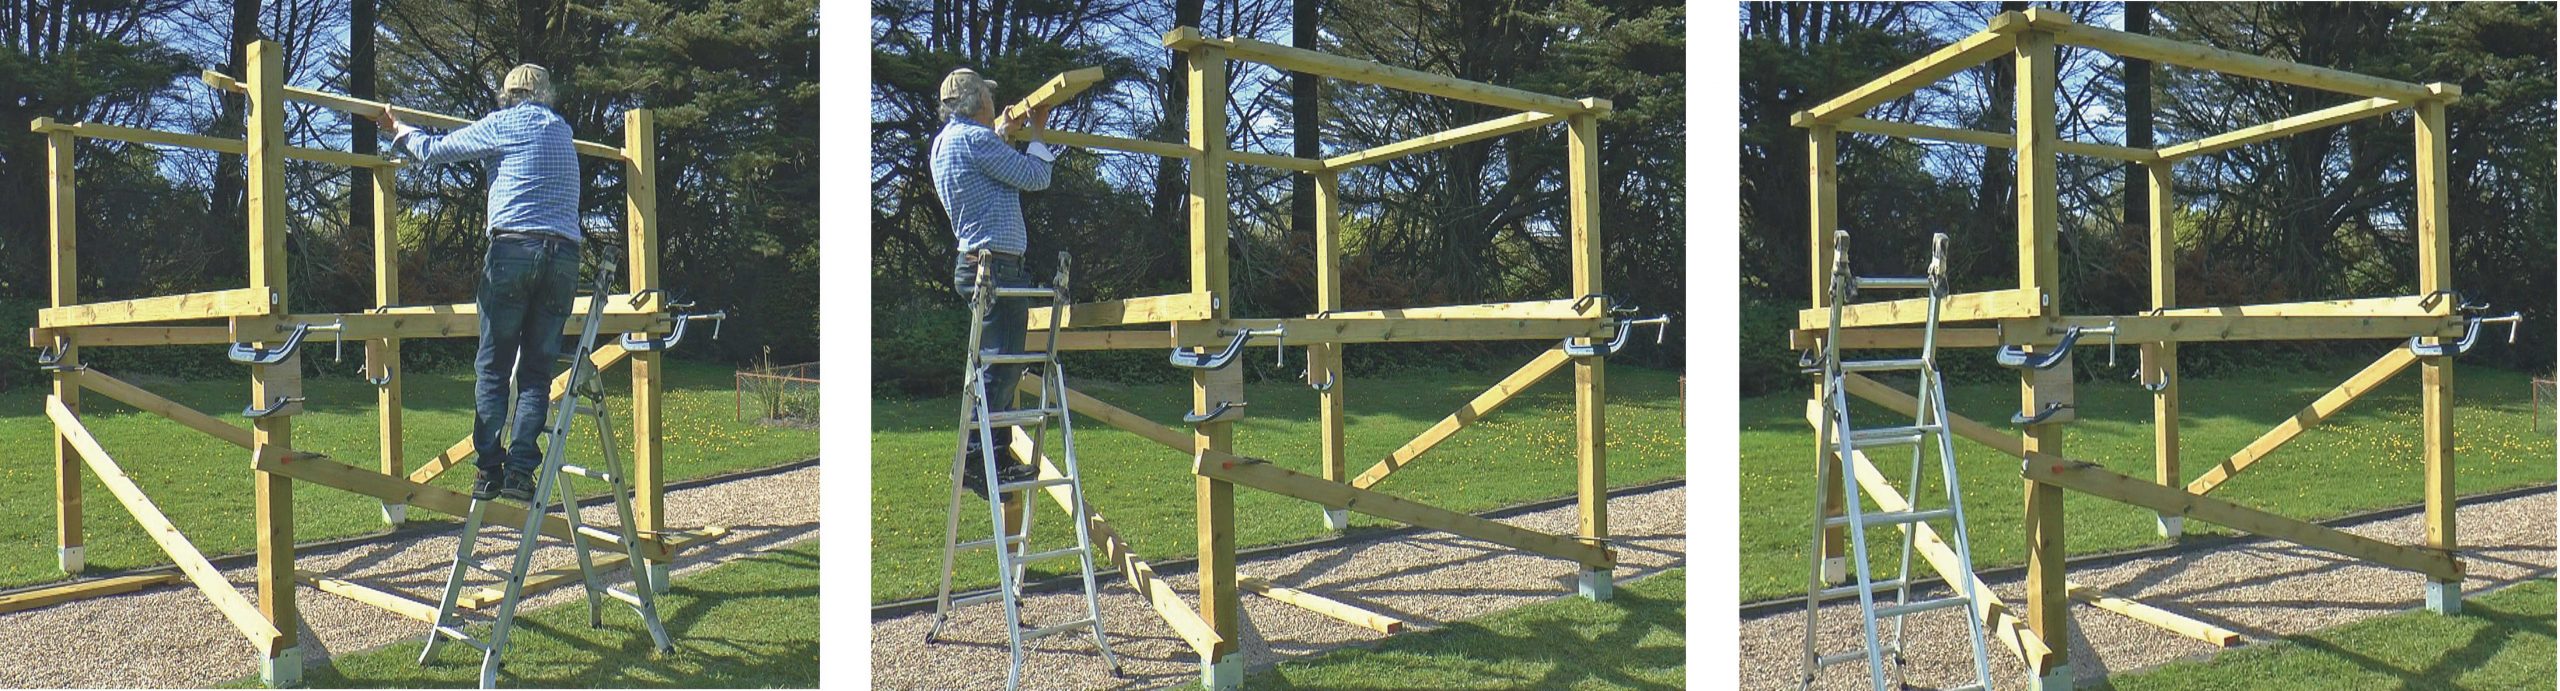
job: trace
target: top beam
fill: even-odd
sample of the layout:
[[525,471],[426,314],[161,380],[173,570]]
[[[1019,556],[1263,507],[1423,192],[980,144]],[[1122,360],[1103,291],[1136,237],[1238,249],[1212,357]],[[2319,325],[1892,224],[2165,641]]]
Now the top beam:
[[[452,116],[402,107],[299,87],[285,86],[282,90],[286,100],[304,103],[361,117],[377,118],[387,109],[397,114],[400,119],[424,125],[449,129],[468,126],[475,121]],[[573,140],[574,149],[581,155],[619,161],[625,158],[621,148],[584,140]],[[211,87],[245,94],[245,88],[237,79],[212,70],[204,70],[200,77]]]
[[2163,148],[2159,151],[2160,159],[2172,161],[2220,151],[2244,145],[2386,114],[2410,106],[2411,102],[2390,98],[2376,97],[2365,99]]
[[1031,110],[1054,107],[1066,101],[1099,83],[1105,75],[1101,67],[1088,67],[1058,74],[1016,103],[1007,107],[998,121],[999,125],[1006,122],[1026,122]]
[[2032,28],[2056,33],[2058,42],[2100,50],[2123,58],[2140,59],[2221,73],[2309,87],[2360,96],[2413,100],[2429,97],[2429,91],[2418,84],[2363,75],[2336,69],[2306,65],[2284,60],[2150,36],[2082,25],[2057,12],[2041,9],[2026,10],[2025,18]]
[[1326,172],[1335,172],[1354,167],[1379,163],[1416,154],[1521,131],[1538,128],[1561,121],[1564,117],[1551,113],[1531,112],[1508,116],[1326,159],[1322,162]]
[[1801,128],[1815,122],[1834,123],[1844,118],[1857,116],[1876,106],[1905,96],[1922,87],[2007,54],[2014,46],[2016,33],[2027,26],[2027,17],[2015,12],[2006,12],[1992,18],[1985,29],[1821,104],[1795,115],[1791,123]]
[[[2010,134],[1853,117],[1843,119],[1837,124],[1838,130],[1903,138],[1969,144],[1993,148],[2008,149],[2015,147],[2014,137]],[[2056,143],[2058,151],[2064,154],[2146,163],[2160,160],[2161,154],[2156,150],[2099,143],[2063,140]]]
[[1202,36],[1196,27],[1179,27],[1162,36],[1163,46],[1184,52],[1203,45],[1226,48],[1226,58],[1262,63],[1286,72],[1299,72],[1510,109],[1560,114],[1607,113],[1612,109],[1609,101],[1593,99],[1586,102],[1472,81],[1245,38],[1210,39]]

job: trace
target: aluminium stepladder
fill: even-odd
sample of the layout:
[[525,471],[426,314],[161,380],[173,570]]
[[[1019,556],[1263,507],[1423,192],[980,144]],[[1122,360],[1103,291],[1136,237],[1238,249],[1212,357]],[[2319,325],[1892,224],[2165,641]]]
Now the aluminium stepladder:
[[[1976,681],[1959,689],[1989,689],[1990,674],[1982,621],[1970,608],[1976,597],[1969,541],[1951,438],[1947,435],[1945,394],[1935,355],[1941,304],[1947,295],[1945,233],[1933,236],[1931,263],[1926,277],[1861,277],[1850,272],[1846,231],[1835,234],[1830,300],[1831,322],[1821,358],[1821,416],[1817,423],[1817,477],[1801,685],[1810,688],[1822,666],[1865,660],[1871,688],[1883,691],[1902,676],[1905,616],[1945,608],[1964,608]],[[1841,320],[1845,303],[1861,289],[1925,292],[1928,299],[1920,354],[1913,358],[1844,361],[1841,357]],[[1919,381],[1911,426],[1862,429],[1852,426],[1845,376],[1852,372],[1914,371]],[[1901,446],[1912,446],[1907,505],[1898,510],[1869,513],[1862,506],[1855,470],[1861,447]],[[1936,518],[1952,520],[1956,572],[1938,574],[1960,595],[1930,600],[1912,601],[1912,554],[1919,527]],[[1862,648],[1826,656],[1817,650],[1818,613],[1823,602],[1855,596],[1862,621]],[[1875,582],[1868,558],[1866,531],[1869,526],[1895,526],[1903,529],[1899,570],[1890,581]],[[1825,588],[1823,572],[1825,532],[1832,527],[1845,527],[1851,542],[1854,582]],[[1919,507],[1924,446],[1936,446],[1946,506],[1933,509]],[[1826,516],[1820,495],[1835,476],[1846,490],[1842,516]],[[1880,646],[1879,618],[1893,619],[1891,637]],[[1878,590],[1894,590],[1891,603],[1878,603]],[[1895,665],[1889,674],[1885,664],[1888,653]]]
[[[1052,307],[1047,341],[1054,345],[1068,309],[1070,255],[1061,251],[1053,286],[1046,288],[996,287],[982,262],[973,295],[962,404],[952,463],[941,582],[936,601],[935,620],[925,639],[934,643],[956,607],[1000,599],[1005,612],[1010,653],[1006,689],[1019,689],[1027,641],[1081,630],[1089,631],[1098,652],[1115,677],[1123,674],[1100,623],[1094,556],[1072,424],[1067,408],[1067,380],[1056,357],[1057,348],[1043,347],[1039,353],[985,353],[985,322],[997,299],[1048,299]],[[1027,564],[1071,556],[1079,558],[1086,617],[1029,630],[1022,623],[1020,589]],[[1051,421],[1058,425],[1064,467],[1031,480],[1005,482],[999,477],[993,430],[998,425],[1016,426],[1015,435],[1029,434],[1030,453],[1021,457],[1025,462],[1041,462],[1043,439]],[[1026,552],[1036,507],[1032,491],[1066,491],[1076,545],[1052,550]],[[1018,364],[1037,370],[1041,390],[1036,407],[991,412],[992,396],[1001,395],[1010,401],[1014,392],[990,392],[985,378],[988,365]],[[960,541],[959,533],[965,462],[981,463],[991,523],[990,538]],[[953,573],[959,552],[990,547],[997,554],[998,587],[992,592],[953,598]],[[1007,535],[1002,497],[1021,492],[1022,522],[1020,533]],[[982,451],[977,459],[968,459],[967,440],[974,433]]]
[[[601,601],[607,597],[633,607],[643,621],[656,651],[668,652],[673,646],[654,605],[656,586],[635,538],[633,509],[619,462],[619,450],[603,400],[604,392],[591,359],[611,285],[612,261],[600,268],[577,346],[571,355],[572,371],[566,391],[555,406],[553,421],[544,431],[546,446],[511,567],[502,570],[483,563],[474,554],[486,506],[497,499],[473,501],[465,517],[452,566],[419,663],[428,664],[444,640],[457,640],[483,651],[479,687],[493,689],[541,533],[545,518],[558,506],[570,529],[571,544],[584,581],[591,627],[601,627]],[[503,596],[486,640],[465,633],[456,606],[470,571],[480,571],[504,580]],[[606,483],[620,522],[610,531],[582,524],[575,494],[565,477],[575,475]],[[601,469],[565,464],[568,429],[582,411],[593,419],[601,444]],[[588,550],[590,538],[623,546],[633,583],[631,589],[604,586]],[[519,385],[543,386],[542,381]]]

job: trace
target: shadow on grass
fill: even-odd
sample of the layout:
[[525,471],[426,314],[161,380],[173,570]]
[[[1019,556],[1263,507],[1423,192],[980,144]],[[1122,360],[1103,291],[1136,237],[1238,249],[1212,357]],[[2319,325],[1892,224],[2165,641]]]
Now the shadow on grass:
[[[1685,603],[1677,588],[1681,576],[1666,581],[1670,594],[1656,595],[1639,586],[1622,589],[1611,602],[1597,603],[1571,599],[1386,639],[1373,647],[1344,649],[1315,659],[1287,663],[1253,675],[1248,687],[1281,689],[1406,688],[1677,688],[1685,665],[1686,645],[1646,644],[1656,634],[1680,635],[1685,626]],[[1654,671],[1658,678],[1639,676],[1637,671]]]

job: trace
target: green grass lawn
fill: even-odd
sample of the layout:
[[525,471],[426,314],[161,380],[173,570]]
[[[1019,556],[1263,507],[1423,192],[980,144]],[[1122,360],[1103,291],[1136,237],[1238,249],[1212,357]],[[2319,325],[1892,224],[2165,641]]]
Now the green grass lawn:
[[[92,393],[84,396],[83,420],[105,449],[202,552],[215,555],[253,551],[254,503],[247,453],[214,438]],[[720,365],[670,359],[665,412],[668,479],[674,480],[782,464],[817,456],[820,437],[815,429],[782,427],[735,420],[733,369]],[[56,567],[51,425],[42,412],[44,391],[29,387],[0,394],[0,499],[0,514],[17,518],[0,524],[0,588],[62,579]],[[379,462],[374,388],[358,379],[314,379],[306,383],[309,412],[296,416],[295,448],[326,454],[350,464],[373,468]],[[472,416],[469,373],[410,374],[405,382],[405,452],[413,468],[469,434]],[[111,493],[84,471],[88,568],[93,572],[147,567],[168,562]],[[295,483],[296,539],[306,542],[381,531],[377,499],[308,483]],[[245,371],[241,377],[207,381],[176,381],[117,372],[112,374],[188,406],[229,419],[248,401]],[[618,368],[605,373],[624,445],[629,443],[627,370]],[[436,485],[465,491],[472,472],[465,468],[444,474]],[[582,427],[573,437],[573,451],[593,455],[593,430]],[[449,520],[434,512],[411,510],[410,520]]]
[[1372,647],[1347,648],[1307,659],[1286,661],[1253,676],[1247,688],[1410,688],[1465,689],[1557,688],[1593,689],[1682,687],[1685,674],[1685,572],[1675,569],[1622,587],[1610,603],[1571,598],[1520,608],[1431,630],[1390,637]]
[[[2213,496],[2309,521],[2422,501],[2418,368],[2414,366],[2215,491]],[[1814,497],[1811,430],[1803,421],[1803,391],[1743,400],[1740,471],[1741,598],[1749,602],[1804,592]],[[2466,494],[2554,482],[2552,433],[2534,431],[2527,375],[2488,368],[2457,368],[2455,420],[2459,492]],[[2181,429],[2182,474],[2190,481],[2362,367],[2361,363],[2343,363],[2313,371],[2184,380]],[[2151,395],[2120,376],[2077,385],[2079,421],[2068,425],[2065,455],[2143,479],[2154,476]],[[2020,515],[2022,489],[2015,458],[1959,438],[1956,444],[1977,569],[2024,561]],[[2117,551],[2159,544],[2152,511],[2082,493],[2065,492],[2066,549],[2073,554]],[[2004,429],[2019,403],[2016,385],[1985,383],[1950,387],[1951,412]],[[1908,424],[1908,417],[1863,404],[1851,414],[1874,425]],[[1898,542],[1871,540],[1871,563],[1886,570],[1898,556]],[[1900,485],[1909,457],[1898,448],[1875,460]],[[2232,534],[2225,528],[2189,521],[2188,534]],[[1923,484],[1929,497],[1941,492],[1933,478]]]
[[2110,678],[2104,687],[2119,691],[2223,689],[2265,691],[2288,689],[2546,689],[2555,686],[2554,583],[2544,578],[2464,602],[2464,614],[2449,617],[2418,611],[2380,617],[2224,653],[2206,661],[2180,662]]
[[[1575,485],[1572,376],[1559,372],[1378,485],[1381,491],[1455,511],[1473,512],[1531,500],[1572,495]],[[878,602],[932,595],[938,580],[958,405],[956,396],[917,400],[881,400],[873,407],[873,595]],[[1193,479],[1188,455],[1078,415],[1077,439],[1088,499],[1144,558],[1162,560],[1196,555]],[[1507,372],[1416,374],[1347,381],[1346,448],[1353,474],[1363,470],[1491,385]],[[1615,365],[1608,380],[1609,482],[1615,487],[1683,475],[1683,434],[1675,373]],[[1237,425],[1235,451],[1311,475],[1321,474],[1316,394],[1295,380],[1248,382],[1251,415]],[[1303,501],[1249,489],[1237,492],[1237,545],[1248,547],[1323,536],[1319,507]],[[1178,429],[1190,402],[1187,385],[1126,387],[1080,380],[1078,390]],[[980,550],[964,555],[954,580],[956,589],[991,587],[995,580],[993,554]],[[1035,527],[1036,544],[1056,545],[1073,541],[1065,515],[1044,497]],[[985,506],[973,497],[964,499],[964,540],[990,533]],[[1063,574],[1071,562],[1035,565],[1034,574]],[[1354,514],[1354,528],[1396,524]]]
[[[819,542],[815,539],[676,578],[655,602],[677,651],[656,655],[636,612],[612,600],[605,601],[603,628],[589,628],[584,600],[574,600],[520,616],[510,638],[500,682],[504,686],[558,688],[694,687],[709,688],[815,688],[819,681]],[[477,650],[461,644],[442,646],[432,666],[417,665],[421,642],[411,641],[332,658],[306,669],[306,685],[315,688],[476,686],[480,659]],[[256,687],[256,677],[230,683],[234,687]],[[474,634],[486,634],[486,624],[471,627]]]

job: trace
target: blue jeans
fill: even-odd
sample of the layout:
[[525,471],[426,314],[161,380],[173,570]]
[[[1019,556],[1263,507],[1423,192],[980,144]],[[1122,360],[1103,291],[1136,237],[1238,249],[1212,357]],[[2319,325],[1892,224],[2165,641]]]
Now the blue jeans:
[[572,308],[581,262],[579,245],[569,241],[511,235],[492,237],[478,293],[481,335],[476,360],[475,418],[473,440],[478,468],[494,471],[503,465],[526,471],[536,469],[541,459],[538,442],[548,417],[550,383],[560,351],[563,330]]
[[[991,310],[981,323],[981,348],[987,355],[1024,352],[1029,310],[1034,302],[1031,298],[1002,298],[995,300]],[[987,382],[988,407],[991,412],[1013,409],[1016,388],[1027,365],[989,365],[982,378]],[[1036,287],[1018,255],[989,254],[987,261],[991,282],[998,287]],[[973,493],[984,493],[980,439],[973,432],[964,443],[969,461],[964,464],[964,482]],[[955,267],[954,288],[965,299],[975,296],[978,266],[964,255]],[[1010,453],[1011,427],[997,427],[991,432],[995,446],[1006,451],[999,454],[999,466],[1027,464]]]

